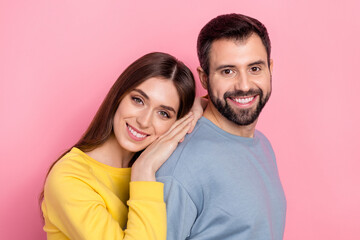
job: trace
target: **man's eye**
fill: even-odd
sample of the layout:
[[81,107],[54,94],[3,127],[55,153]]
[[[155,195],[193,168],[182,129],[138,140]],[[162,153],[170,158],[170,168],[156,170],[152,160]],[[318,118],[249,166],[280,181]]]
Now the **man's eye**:
[[141,98],[136,97],[132,97],[132,99],[135,103],[139,104],[143,104],[143,102]]
[[224,69],[223,72],[223,74],[228,75],[232,74],[235,72],[233,70],[229,69]]
[[251,70],[253,72],[257,72],[261,70],[259,67],[251,67],[250,71]]
[[170,116],[167,112],[163,111],[160,111],[159,113],[162,117],[166,118],[170,118]]

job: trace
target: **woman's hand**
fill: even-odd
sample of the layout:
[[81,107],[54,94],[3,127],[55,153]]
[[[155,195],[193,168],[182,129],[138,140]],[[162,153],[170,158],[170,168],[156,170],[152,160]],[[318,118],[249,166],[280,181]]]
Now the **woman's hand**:
[[193,112],[194,116],[192,123],[191,121],[191,126],[188,132],[189,133],[191,133],[193,130],[197,122],[202,116],[205,108],[206,108],[208,101],[206,98],[202,97],[196,97],[194,101],[194,103],[192,107],[191,112]]
[[165,134],[161,136],[145,149],[135,162],[132,167],[131,177],[131,181],[155,181],[155,173],[160,167],[170,156],[176,148],[179,142],[183,139],[186,134],[190,129],[194,120],[194,114],[191,112],[184,117],[176,121],[173,125]]

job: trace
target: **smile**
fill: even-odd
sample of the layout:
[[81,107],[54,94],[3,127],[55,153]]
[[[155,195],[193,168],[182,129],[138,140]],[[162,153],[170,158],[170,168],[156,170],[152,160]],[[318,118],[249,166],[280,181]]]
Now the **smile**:
[[149,135],[136,129],[128,124],[126,124],[127,126],[128,132],[131,138],[132,137],[134,140],[139,141],[140,141],[144,139]]
[[252,103],[256,100],[258,95],[254,95],[256,96],[239,97],[229,97],[229,99],[237,105],[243,107],[247,107],[251,105],[252,105]]
[[242,104],[246,104],[250,102],[255,98],[253,97],[249,97],[247,98],[233,98],[233,100],[237,102]]

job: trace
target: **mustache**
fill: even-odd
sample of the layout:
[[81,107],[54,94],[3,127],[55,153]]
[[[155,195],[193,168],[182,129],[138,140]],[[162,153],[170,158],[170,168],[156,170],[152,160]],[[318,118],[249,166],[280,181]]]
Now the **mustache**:
[[260,89],[251,89],[247,91],[240,90],[230,91],[229,91],[224,94],[224,99],[226,99],[230,97],[245,97],[249,96],[258,95],[262,96],[263,95],[263,91]]

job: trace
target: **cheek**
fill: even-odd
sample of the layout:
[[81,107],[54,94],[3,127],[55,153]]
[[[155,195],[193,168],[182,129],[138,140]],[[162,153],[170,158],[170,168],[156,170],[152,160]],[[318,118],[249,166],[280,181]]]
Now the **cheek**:
[[208,84],[208,88],[207,91],[212,92],[210,93],[214,96],[217,96],[218,95],[218,91],[219,87],[214,81],[210,81]]
[[264,80],[258,82],[257,85],[257,86],[263,90],[264,94],[266,94],[266,93],[271,91],[271,81],[267,79],[266,80],[262,79]]
[[121,109],[118,108],[116,112],[115,113],[114,117],[113,118],[113,124],[114,128],[118,128],[117,127],[119,123],[121,114],[120,115]]
[[210,84],[211,90],[213,95],[220,98],[223,98],[224,94],[234,88],[234,84],[233,82],[229,80],[225,81],[225,80],[218,78],[213,78],[211,82],[210,80]]
[[[221,85],[217,85],[217,86],[212,87],[212,93],[215,97],[223,99],[223,97],[226,92],[231,90],[232,89],[228,86]],[[229,88],[226,88],[227,87]]]
[[174,124],[175,120],[169,120],[165,121],[160,119],[155,122],[157,123],[154,123],[154,127],[156,135],[159,136],[160,136],[167,132],[173,124]]
[[120,115],[124,115],[124,113],[130,112],[132,109],[132,103],[129,98],[130,97],[127,97],[123,99],[118,106],[117,111],[119,114]]

